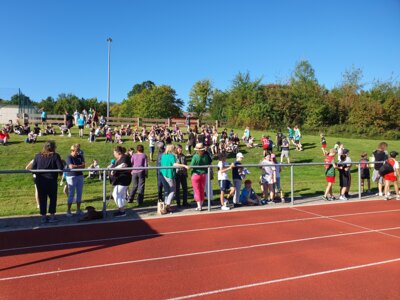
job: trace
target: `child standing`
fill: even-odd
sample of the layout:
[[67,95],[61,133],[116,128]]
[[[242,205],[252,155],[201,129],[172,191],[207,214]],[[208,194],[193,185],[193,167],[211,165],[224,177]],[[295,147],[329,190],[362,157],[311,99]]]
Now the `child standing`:
[[327,187],[324,196],[322,197],[323,199],[328,201],[332,201],[336,199],[333,195],[332,189],[333,185],[335,182],[335,170],[337,166],[334,162],[335,154],[336,156],[336,151],[335,149],[331,149],[328,155],[327,154],[324,161],[325,165],[325,176],[327,184]]
[[155,149],[155,145],[156,141],[155,132],[153,131],[151,131],[148,138],[149,144],[150,156],[150,160],[154,162],[153,157]]
[[329,153],[326,150],[327,144],[326,139],[323,133],[320,134],[321,142],[321,149],[323,153],[323,156],[325,156]]
[[93,127],[90,131],[89,136],[89,142],[91,143],[95,141],[96,133],[95,135],[95,130]]
[[268,154],[267,153],[269,146],[269,140],[267,136],[263,135],[261,140],[263,149],[263,155],[264,157]]
[[366,179],[368,187],[367,193],[370,193],[370,172],[369,165],[368,154],[365,152],[364,151],[361,155],[360,166],[360,173],[362,190],[363,194],[365,191],[365,187],[364,182]]
[[385,188],[385,200],[389,200],[390,198],[390,185],[392,182],[395,188],[396,196],[396,200],[400,200],[399,188],[398,185],[397,181],[400,176],[399,168],[399,164],[396,158],[398,154],[399,153],[395,151],[391,151],[389,155],[388,161],[386,162],[392,166],[393,171],[385,175],[384,174]]
[[[226,157],[225,154],[221,153],[219,154],[218,171],[218,181],[220,189],[220,196],[221,210],[230,210],[229,203],[229,198],[233,197],[234,193],[235,193],[235,189],[231,183],[228,178],[228,174],[227,172],[233,168],[233,164],[229,166],[226,161]],[[228,190],[229,192],[227,199],[225,199],[225,194]]]

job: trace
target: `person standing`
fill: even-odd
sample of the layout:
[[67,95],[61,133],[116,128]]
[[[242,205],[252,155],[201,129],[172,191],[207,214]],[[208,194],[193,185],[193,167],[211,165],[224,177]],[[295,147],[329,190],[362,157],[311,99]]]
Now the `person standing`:
[[[176,175],[175,179],[176,185],[176,192],[175,196],[178,208],[180,205],[181,207],[180,187],[182,187],[183,194],[182,197],[183,203],[182,201],[183,206],[188,206],[187,197],[188,199],[187,177],[188,177],[187,170],[186,168],[180,168],[176,170]],[[176,150],[176,156],[178,164],[187,165],[187,161],[186,157],[183,153],[183,150],[181,145],[177,145]]]
[[188,112],[185,120],[185,124],[187,128],[188,133],[189,132],[191,124],[191,114],[189,113]]
[[84,134],[84,128],[85,122],[83,114],[80,114],[78,118],[76,120],[77,126],[78,124],[79,132],[79,137],[82,138],[83,138]]
[[382,176],[380,176],[379,171],[383,164],[382,162],[386,161],[388,157],[386,150],[388,146],[389,145],[385,142],[381,142],[380,144],[379,142],[377,149],[372,153],[375,161],[381,163],[376,163],[374,164],[374,168],[372,176],[372,180],[378,184],[378,191],[377,196],[383,196],[383,187],[384,181]]
[[41,117],[42,124],[43,128],[46,126],[47,122],[47,112],[43,109],[45,108],[42,108]]
[[337,168],[339,169],[340,179],[340,188],[341,188],[339,200],[343,200],[347,201],[349,196],[349,192],[351,183],[351,175],[350,171],[351,167],[351,160],[348,156],[349,150],[347,149],[342,149],[342,154],[338,163],[337,164]]
[[196,136],[192,129],[190,127],[188,133],[187,149],[190,155],[191,155],[191,151],[193,146],[194,146],[196,140]]
[[336,153],[336,149],[330,149],[329,154],[325,156],[325,161],[324,159],[325,167],[325,176],[327,184],[327,185],[324,196],[322,196],[323,201],[324,200],[331,201],[335,200],[335,198],[333,194],[333,185],[335,182],[335,170],[337,166],[334,161],[334,160]]
[[[111,180],[114,187],[112,194],[115,201],[118,207],[118,211],[114,213],[114,217],[126,217],[125,206],[125,200],[128,188],[131,182],[132,178],[129,170],[113,170],[111,173]],[[122,168],[127,168],[131,167],[131,161],[128,155],[126,155],[126,149],[120,146],[116,146],[114,150],[115,163],[111,167],[119,169]]]
[[300,139],[301,141],[301,134],[300,130],[298,126],[295,126],[294,129],[294,143],[296,147],[296,150],[299,151],[303,151],[302,145]]
[[[133,170],[131,171],[133,186],[130,193],[128,200],[129,203],[132,203],[135,198],[136,192],[138,193],[137,204],[142,205],[144,200],[145,182],[148,172],[147,170],[140,169],[142,170]],[[148,167],[148,161],[147,156],[144,152],[144,148],[143,145],[138,145],[136,149],[138,152],[131,154],[131,161],[132,167]]]
[[[84,180],[84,176],[82,171],[66,171],[66,180],[68,187],[67,213],[67,218],[72,216],[71,210],[72,204],[74,200],[75,194],[76,192],[76,199],[75,197],[77,208],[77,215],[82,215],[81,207],[82,195]],[[72,170],[75,169],[81,169],[85,168],[85,163],[83,155],[80,154],[80,148],[75,145],[72,145],[70,150],[70,154],[66,160],[67,168]]]
[[205,148],[203,144],[197,143],[194,149],[197,152],[193,156],[191,162],[192,169],[191,176],[192,183],[194,194],[194,199],[197,204],[196,211],[201,211],[204,201],[204,197],[205,189],[207,174],[207,168],[195,168],[201,166],[206,166],[211,164],[211,160],[210,156],[205,154]]
[[283,134],[281,130],[282,129],[279,129],[276,135],[276,141],[277,149],[280,153],[281,150],[283,138]]
[[[176,168],[169,168],[167,169],[160,169],[161,177],[164,189],[164,198],[165,208],[166,212],[171,212],[170,206],[173,199],[175,195],[175,186]],[[173,167],[171,166],[177,167],[184,168],[188,169],[188,166],[178,163],[175,154],[175,147],[173,144],[169,144],[166,146],[165,153],[161,157],[160,166],[165,167]]]
[[67,111],[65,111],[65,124],[68,129],[69,133],[69,137],[71,136],[71,132],[70,130],[73,126],[73,119],[74,119],[72,115]]
[[288,136],[289,142],[290,144],[290,140],[295,146],[294,139],[294,133],[293,129],[289,126],[287,127],[288,131]]
[[281,150],[281,154],[280,163],[283,163],[283,160],[286,156],[287,162],[287,164],[290,164],[290,152],[289,147],[290,149],[290,143],[288,139],[284,136],[282,142]]
[[395,151],[391,151],[387,163],[391,166],[392,166],[393,171],[385,175],[384,174],[385,186],[385,200],[389,200],[390,198],[390,184],[393,183],[395,190],[396,196],[396,200],[400,200],[400,197],[398,183],[398,178],[400,178],[399,164],[396,158],[398,154],[399,153]]
[[243,154],[240,152],[236,154],[236,159],[234,163],[233,162],[234,167],[232,169],[232,174],[233,184],[235,188],[235,193],[233,199],[234,206],[240,206],[240,194],[242,182],[242,176],[241,178],[243,168],[241,166],[240,168],[241,162],[244,158]]
[[[163,202],[163,187],[162,176],[160,172],[160,169],[157,169],[157,180],[158,196],[158,200],[159,202]],[[161,164],[161,158],[165,151],[165,146],[163,142],[158,142],[157,144],[158,150],[158,154],[156,164],[156,165],[158,168]]]
[[[57,195],[58,181],[57,183],[58,172],[53,172],[49,173],[36,173],[35,183],[38,191],[39,202],[40,206],[41,222],[44,223],[53,223],[58,221],[55,217],[57,201]],[[44,145],[42,152],[38,153],[35,157],[32,164],[32,170],[59,170],[62,174],[63,164],[59,154],[55,152],[56,148],[56,143],[53,141],[47,141]],[[48,211],[50,214],[50,219],[47,215],[47,203],[48,197],[50,201]]]

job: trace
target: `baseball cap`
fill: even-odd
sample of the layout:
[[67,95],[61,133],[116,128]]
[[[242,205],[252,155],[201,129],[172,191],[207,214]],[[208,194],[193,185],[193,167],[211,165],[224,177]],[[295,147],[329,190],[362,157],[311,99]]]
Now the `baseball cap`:
[[399,153],[396,151],[391,151],[390,153],[390,157],[394,158],[395,156],[396,158]]
[[236,158],[244,158],[243,154],[240,152],[239,151],[236,155]]

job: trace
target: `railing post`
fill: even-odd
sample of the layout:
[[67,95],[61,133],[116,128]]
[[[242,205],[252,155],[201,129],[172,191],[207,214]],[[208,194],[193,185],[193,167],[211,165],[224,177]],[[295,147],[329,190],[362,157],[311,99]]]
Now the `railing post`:
[[208,209],[209,213],[211,210],[211,193],[212,189],[211,182],[211,169],[209,166],[207,169],[207,193]]
[[103,219],[105,219],[107,214],[106,207],[107,209],[107,202],[106,204],[107,198],[106,200],[107,196],[106,180],[107,182],[106,170],[103,170]]
[[291,188],[291,204],[293,207],[294,203],[294,168],[293,164],[291,164],[290,168],[290,172]]
[[358,196],[360,200],[362,198],[361,183],[361,165],[359,162],[358,167]]

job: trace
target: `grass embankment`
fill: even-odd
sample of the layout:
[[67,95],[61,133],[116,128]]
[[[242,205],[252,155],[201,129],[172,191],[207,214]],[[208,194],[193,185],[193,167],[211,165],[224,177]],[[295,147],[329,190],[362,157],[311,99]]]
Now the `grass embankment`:
[[[98,159],[101,167],[107,166],[113,157],[113,148],[116,144],[104,143],[104,138],[100,138],[94,143],[90,144],[86,138],[82,139],[78,137],[77,130],[73,129],[71,138],[64,136],[40,136],[36,144],[28,144],[24,143],[25,136],[11,135],[10,145],[0,147],[0,169],[18,170],[24,169],[26,165],[43,146],[43,142],[49,139],[54,139],[57,143],[57,151],[64,160],[68,154],[70,146],[75,143],[80,143],[85,155],[87,167],[94,158]],[[38,213],[34,198],[34,186],[31,174],[0,174],[0,184],[1,188],[0,197],[1,203],[0,216],[34,214]],[[294,190],[295,196],[308,196],[322,194],[325,188],[324,170],[322,166],[311,166],[309,167],[296,167],[294,174],[295,181]],[[319,136],[305,135],[302,140],[304,147],[304,152],[291,151],[292,162],[323,162]],[[353,161],[358,161],[361,153],[366,151],[370,154],[376,147],[378,140],[354,139],[327,136],[328,148],[333,146],[338,140],[344,143],[346,148],[350,149],[350,156]],[[100,210],[102,206],[102,182],[96,179],[85,179],[83,199],[83,206],[92,205]],[[145,205],[155,205],[157,198],[156,178],[155,171],[150,171],[146,182]],[[262,148],[250,149],[241,144],[240,150],[245,156],[243,163],[258,163],[262,156]],[[282,172],[282,186],[288,198],[290,190],[290,168],[284,168]],[[261,192],[257,183],[261,171],[257,168],[249,168],[251,174],[247,177],[254,182],[253,186],[257,192]],[[59,188],[58,206],[57,211],[62,212],[66,211],[66,197],[62,192],[62,188]],[[400,141],[388,141],[390,150],[400,150]],[[137,145],[125,137],[123,146],[128,148]],[[213,182],[214,194],[216,200],[219,192],[216,177]],[[263,132],[253,130],[252,134],[256,137],[258,142]],[[351,189],[353,193],[358,192],[356,178]],[[189,201],[193,199],[190,180],[188,180],[189,186]],[[339,192],[338,182],[334,189],[334,193]],[[134,208],[136,204],[128,204],[128,208]],[[148,153],[148,142],[143,143]],[[110,202],[109,207],[115,208],[114,202]],[[234,157],[229,157],[228,162],[233,161]],[[265,133],[275,136],[271,131]],[[240,136],[243,130],[239,130]],[[154,162],[149,165],[155,166]],[[357,172],[355,166],[353,171]],[[215,159],[214,164],[218,163]]]

